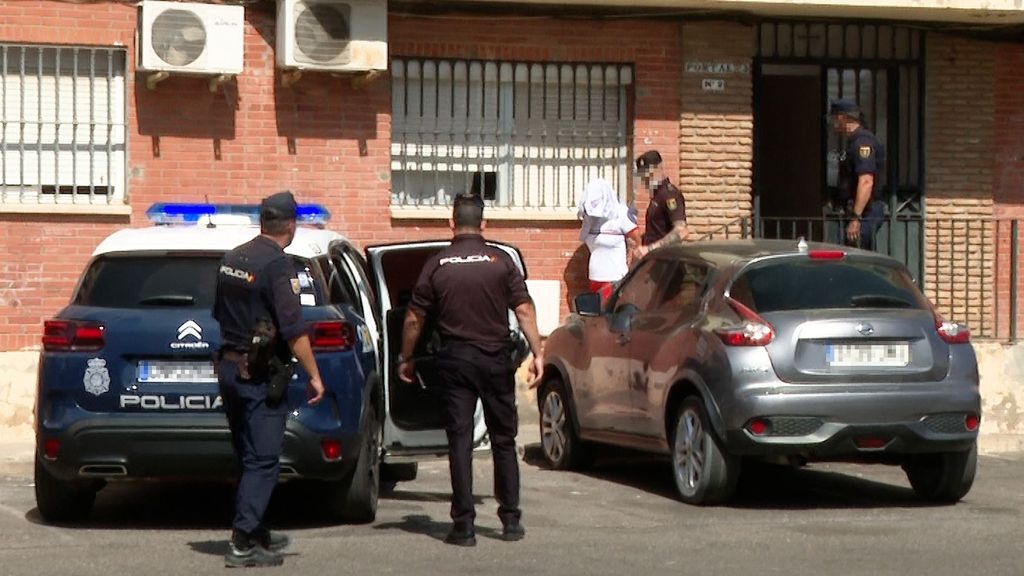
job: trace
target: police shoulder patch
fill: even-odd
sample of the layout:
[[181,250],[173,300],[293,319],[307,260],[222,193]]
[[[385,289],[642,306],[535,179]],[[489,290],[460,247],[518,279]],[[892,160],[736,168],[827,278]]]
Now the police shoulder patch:
[[300,294],[301,290],[300,283],[298,278],[290,278],[290,282],[293,293],[297,295]]
[[873,151],[871,146],[865,145],[860,146],[858,151],[861,158],[869,158],[872,154]]
[[667,199],[666,204],[669,210],[675,210],[677,207],[677,203],[675,199],[674,198],[671,198]]

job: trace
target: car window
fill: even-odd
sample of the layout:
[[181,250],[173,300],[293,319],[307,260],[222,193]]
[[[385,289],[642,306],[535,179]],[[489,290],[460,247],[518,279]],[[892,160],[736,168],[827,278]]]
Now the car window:
[[686,311],[692,313],[700,298],[707,273],[706,267],[693,263],[680,261],[667,276],[662,295],[656,308],[668,311]]
[[656,306],[661,287],[672,272],[674,267],[674,262],[657,259],[653,259],[642,263],[639,267],[626,281],[617,294],[614,307],[615,311],[621,311],[625,306],[641,311],[651,310]]
[[220,259],[220,255],[161,255],[101,256],[93,261],[84,275],[73,301],[77,305],[112,308],[179,307],[190,308],[212,308],[215,294],[216,277]]
[[309,307],[326,305],[327,301],[327,281],[318,265],[299,257],[293,257],[293,264],[300,289],[299,295],[301,305]]
[[354,302],[354,298],[347,285],[344,281],[345,273],[334,266],[328,257],[323,256],[315,259],[314,262],[319,269],[322,276],[326,278],[327,293],[330,304],[350,304]]
[[901,267],[868,260],[847,259],[840,261],[818,261],[802,258],[783,258],[755,264],[734,281],[730,289],[730,296],[759,313],[790,310],[852,308],[904,308],[927,309],[927,302],[914,285],[910,275]]

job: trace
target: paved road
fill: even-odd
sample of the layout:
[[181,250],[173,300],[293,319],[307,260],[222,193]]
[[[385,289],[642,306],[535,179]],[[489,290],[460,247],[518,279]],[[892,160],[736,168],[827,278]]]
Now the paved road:
[[[667,464],[636,457],[606,457],[588,474],[552,472],[540,466],[536,445],[530,445],[523,464],[525,541],[515,543],[500,542],[488,460],[477,460],[476,481],[480,493],[477,548],[453,548],[440,542],[448,528],[448,479],[446,461],[435,461],[421,466],[420,477],[382,498],[377,521],[373,525],[333,526],[320,515],[307,487],[294,484],[281,487],[271,507],[271,522],[290,531],[296,541],[285,568],[289,574],[329,575],[344,574],[494,574],[513,575],[770,574],[1024,575],[1024,455],[981,458],[978,481],[966,500],[955,506],[923,506],[915,500],[898,468],[842,465],[814,466],[800,470],[765,468],[745,479],[737,502],[722,508],[693,508],[675,501]],[[121,574],[221,574],[230,517],[230,487],[219,485],[112,485],[100,494],[93,519],[86,524],[58,527],[42,525],[35,509],[29,466],[7,463],[0,474],[0,575],[111,576]]]

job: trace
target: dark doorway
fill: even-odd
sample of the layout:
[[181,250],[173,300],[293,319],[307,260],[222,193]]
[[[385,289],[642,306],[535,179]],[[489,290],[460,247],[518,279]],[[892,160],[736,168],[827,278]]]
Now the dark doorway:
[[822,214],[822,165],[821,160],[823,120],[824,112],[821,108],[821,90],[820,67],[796,65],[762,65],[756,112],[757,147],[755,155],[757,165],[760,202],[760,215],[764,225],[763,232],[766,237],[775,237],[775,220],[820,218]]

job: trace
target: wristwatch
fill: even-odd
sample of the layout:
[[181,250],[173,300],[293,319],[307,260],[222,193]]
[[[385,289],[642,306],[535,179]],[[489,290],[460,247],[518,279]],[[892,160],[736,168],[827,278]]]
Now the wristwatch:
[[862,215],[855,212],[852,212],[853,219],[859,221],[862,219]]
[[398,364],[402,364],[408,362],[410,358],[406,358],[404,355],[400,354],[397,356]]

